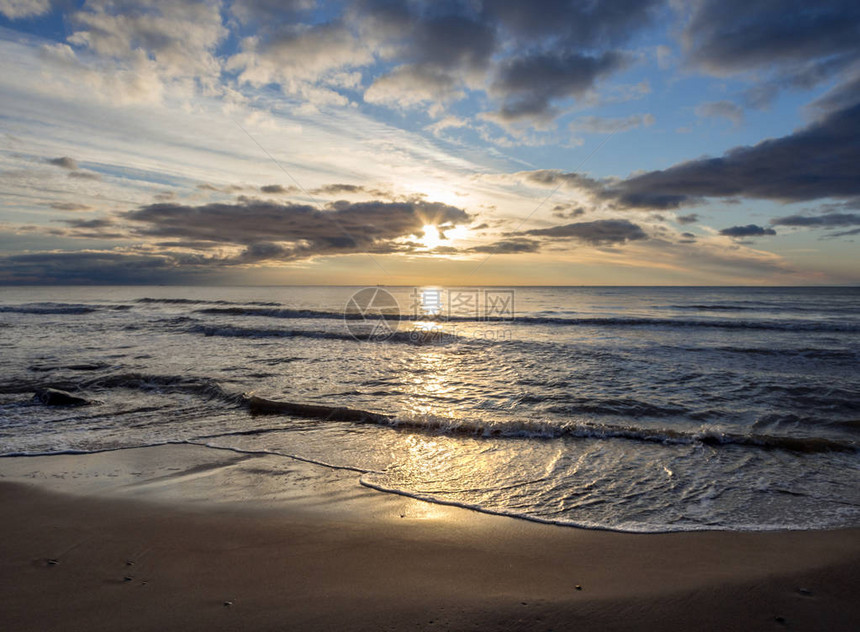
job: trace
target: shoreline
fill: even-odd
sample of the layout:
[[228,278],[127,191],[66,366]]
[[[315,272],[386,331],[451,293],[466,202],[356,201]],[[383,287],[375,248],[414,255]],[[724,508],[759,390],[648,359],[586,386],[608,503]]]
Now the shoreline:
[[550,525],[431,503],[361,487],[352,473],[335,472],[305,463],[287,463],[263,456],[224,455],[203,447],[172,445],[93,454],[0,459],[0,497],[6,517],[0,526],[0,627],[12,630],[298,629],[307,630],[587,630],[855,629],[860,617],[856,596],[860,581],[860,530],[752,532],[719,531],[634,534]]

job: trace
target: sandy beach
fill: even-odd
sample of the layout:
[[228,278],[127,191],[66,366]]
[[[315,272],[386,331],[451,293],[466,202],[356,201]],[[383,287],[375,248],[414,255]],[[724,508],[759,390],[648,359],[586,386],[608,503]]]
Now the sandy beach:
[[256,471],[272,458],[190,446],[168,446],[86,455],[6,458],[0,462],[3,517],[0,541],[0,625],[5,630],[551,630],[853,630],[860,621],[860,530],[757,533],[710,532],[639,535],[558,527],[441,506],[362,488],[353,472],[329,470],[297,461],[286,462],[277,488],[264,489]]

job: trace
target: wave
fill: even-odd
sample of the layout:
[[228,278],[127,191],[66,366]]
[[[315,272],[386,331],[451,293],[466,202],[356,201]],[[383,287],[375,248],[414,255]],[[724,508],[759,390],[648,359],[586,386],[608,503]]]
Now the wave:
[[544,324],[564,326],[625,327],[709,328],[755,330],[796,331],[848,332],[860,332],[860,323],[824,323],[816,321],[803,321],[783,322],[759,320],[710,319],[694,320],[642,317],[590,317],[573,319],[549,317],[518,317],[511,322],[518,324]]
[[425,344],[435,344],[460,340],[465,338],[452,333],[436,330],[420,330],[396,331],[382,335],[376,333],[371,329],[354,333],[322,330],[281,329],[254,328],[235,326],[218,326],[198,324],[187,328],[185,332],[202,334],[206,336],[234,337],[243,338],[291,338],[295,337],[370,342],[389,342],[420,345]]
[[[395,322],[486,323],[495,324],[611,328],[657,327],[668,328],[715,328],[720,329],[818,332],[860,332],[860,324],[855,320],[838,321],[711,318],[674,318],[623,316],[567,317],[544,315],[528,315],[516,316],[424,315],[392,313],[386,315],[385,319]],[[286,308],[281,303],[257,301],[242,302],[180,298],[145,298],[135,299],[134,304],[155,304],[197,306],[209,306],[191,310],[197,314],[256,317],[293,320],[336,320],[359,321],[365,319],[362,314],[338,311]],[[48,302],[0,306],[0,313],[12,313],[54,315],[84,315],[101,311],[127,311],[133,309],[133,305],[102,305]],[[290,335],[260,329],[256,336]],[[688,306],[670,306],[687,309],[705,308],[705,304]],[[231,335],[223,327],[220,334],[214,330],[206,335]],[[729,310],[730,306],[706,306],[710,309]],[[328,332],[324,332],[316,337],[338,337]],[[306,336],[311,334],[297,332],[292,335]]]
[[721,346],[713,347],[683,347],[684,352],[718,352],[769,356],[795,356],[806,359],[835,360],[857,360],[858,353],[850,350],[813,348],[807,347],[782,349],[776,348]]
[[241,401],[241,396],[227,391],[215,380],[210,378],[190,376],[162,375],[138,373],[123,373],[112,375],[96,377],[79,383],[80,389],[92,389],[99,390],[103,389],[124,388],[140,390],[155,390],[165,392],[180,392],[194,394],[213,399],[219,399],[229,403],[237,403]]
[[6,305],[0,306],[0,312],[5,313],[38,314],[48,315],[61,314],[75,315],[78,314],[88,314],[96,311],[100,308],[94,306],[79,304],[49,303],[31,303],[33,304],[11,305]]
[[[652,327],[741,329],[791,331],[860,332],[860,324],[853,322],[825,322],[805,320],[787,321],[740,319],[687,319],[640,317],[593,317],[571,318],[552,316],[506,316],[424,315],[391,313],[384,316],[389,321],[464,322],[508,323],[519,325],[542,325],[608,327]],[[199,308],[195,313],[214,315],[223,315],[293,319],[361,320],[365,317],[357,313],[333,311],[300,309],[265,309],[233,306],[224,308]]]
[[123,388],[146,391],[177,392],[189,393],[212,399],[219,399],[228,403],[240,403],[243,395],[228,392],[214,379],[201,377],[136,373],[132,372],[93,377],[76,381],[51,379],[39,380],[13,380],[0,384],[0,394],[8,394],[31,393],[41,389],[54,388],[75,393]]
[[654,306],[658,309],[669,309],[683,311],[756,311],[772,313],[831,313],[854,314],[860,313],[860,308],[849,306],[826,305],[806,306],[787,304],[783,303],[746,301],[738,303],[688,304],[683,304],[660,306]]
[[[631,417],[677,417],[692,413],[689,409],[680,405],[659,405],[631,398],[601,399],[576,398],[576,400],[546,408],[547,412],[566,415],[581,414],[613,415]],[[547,400],[547,397],[525,397],[521,401],[528,403],[539,403]]]
[[[854,452],[857,448],[856,442],[809,437],[795,437],[757,433],[748,435],[710,430],[691,432],[620,425],[571,422],[561,424],[544,421],[519,420],[511,421],[493,421],[466,419],[456,419],[433,416],[406,417],[349,408],[269,400],[253,395],[245,394],[242,401],[252,414],[280,414],[306,418],[382,425],[413,430],[437,432],[444,434],[520,438],[566,438],[621,439],[652,443],[719,446],[734,445],[766,449],[779,449],[797,453]],[[279,427],[232,432],[204,437],[263,434],[283,430]]]
[[344,314],[314,310],[274,309],[243,307],[211,307],[194,310],[195,313],[221,315],[261,316],[279,318],[342,318]]
[[119,304],[115,305],[100,305],[69,303],[44,302],[42,303],[32,303],[13,305],[0,305],[0,313],[14,313],[44,315],[81,315],[104,311],[128,311],[134,307],[130,305]]
[[135,302],[141,304],[156,304],[179,305],[198,305],[202,304],[213,305],[245,305],[269,307],[276,307],[281,305],[281,303],[273,302],[250,301],[248,302],[237,302],[222,300],[189,299],[183,298],[154,298],[144,297],[136,300]]

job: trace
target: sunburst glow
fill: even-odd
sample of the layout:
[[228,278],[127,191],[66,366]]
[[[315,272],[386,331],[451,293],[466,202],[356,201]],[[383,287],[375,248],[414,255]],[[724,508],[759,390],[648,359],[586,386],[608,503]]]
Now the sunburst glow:
[[435,248],[441,244],[443,240],[443,236],[435,225],[429,224],[422,227],[423,234],[420,240],[424,247],[431,249]]

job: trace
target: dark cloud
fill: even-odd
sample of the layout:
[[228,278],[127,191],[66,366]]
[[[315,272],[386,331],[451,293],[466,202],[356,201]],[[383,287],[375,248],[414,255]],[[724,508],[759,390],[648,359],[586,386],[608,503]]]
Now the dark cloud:
[[173,204],[154,204],[126,213],[124,217],[140,226],[136,231],[139,235],[171,238],[181,241],[202,241],[246,246],[245,259],[257,260],[271,253],[276,258],[295,259],[317,255],[356,252],[395,252],[399,247],[393,240],[420,234],[424,225],[432,223],[444,228],[469,222],[471,217],[462,209],[442,204],[423,201],[340,203],[330,210],[320,210],[309,205],[281,204],[257,200],[246,200],[233,204],[209,204],[195,207]]
[[812,103],[809,109],[825,114],[834,111],[845,109],[858,102],[858,95],[860,95],[860,71],[855,70],[854,75],[833,88]]
[[699,215],[695,213],[689,213],[691,214],[677,216],[676,220],[679,224],[686,225],[698,222],[699,220]]
[[101,180],[101,176],[97,173],[82,171],[72,171],[67,174],[71,178],[82,179],[97,180]]
[[209,191],[230,194],[247,190],[248,187],[239,185],[228,185],[218,186],[207,183],[197,184],[197,189],[205,191]]
[[786,89],[808,89],[835,76],[860,58],[858,43],[858,28],[860,24],[860,5],[852,0],[828,0],[812,3],[802,0],[704,0],[697,3],[683,34],[689,63],[710,73],[722,76],[756,71],[756,85],[748,94],[749,102],[756,106],[766,105],[780,91]]
[[606,186],[604,182],[576,173],[567,173],[553,169],[543,169],[531,171],[516,172],[505,178],[545,187],[564,187],[576,190],[584,190],[596,192],[602,191]]
[[533,240],[522,238],[512,238],[514,239],[502,240],[494,243],[472,247],[471,252],[491,254],[512,254],[531,253],[539,251],[540,247],[540,242]]
[[197,241],[190,240],[186,241],[173,241],[157,242],[155,245],[162,248],[179,248],[195,250],[208,250],[223,246],[221,243],[210,241]]
[[564,0],[494,0],[483,4],[483,9],[486,16],[497,19],[506,38],[512,38],[527,46],[548,37],[557,44],[579,46],[586,48],[617,46],[628,40],[633,33],[651,23],[655,10],[663,2],[652,0],[622,0],[587,2]]
[[353,12],[359,17],[368,33],[388,47],[393,47],[393,55],[401,62],[448,71],[458,71],[466,69],[479,69],[486,66],[497,44],[495,27],[490,21],[485,20],[466,3],[425,1],[407,3],[387,0],[363,0],[353,4]]
[[192,274],[176,269],[174,260],[165,255],[144,255],[108,252],[72,252],[64,253],[50,252],[14,255],[0,258],[0,283],[49,284],[88,284],[93,283],[109,285],[189,281],[194,278]]
[[860,234],[860,228],[834,233],[827,235],[828,238],[833,238],[847,236],[851,236],[855,235]]
[[52,220],[52,221],[66,224],[69,228],[51,228],[44,226],[17,226],[18,231],[37,233],[59,237],[66,237],[105,240],[115,240],[128,239],[129,235],[122,227],[117,226],[112,219],[103,217],[85,220],[81,219],[61,220]]
[[413,22],[413,28],[408,31],[403,56],[423,65],[444,69],[459,69],[482,68],[486,65],[495,47],[495,32],[492,26],[475,17],[449,14]]
[[258,25],[270,24],[285,20],[293,20],[299,17],[303,12],[313,9],[316,4],[315,0],[234,0],[230,6],[230,12],[242,23],[254,23]]
[[726,228],[719,231],[721,235],[738,238],[739,237],[747,237],[771,235],[776,235],[776,231],[772,229],[752,224],[744,226],[737,226]]
[[273,194],[289,194],[298,191],[297,187],[293,186],[286,187],[282,185],[278,184],[274,184],[270,185],[264,185],[259,188],[262,193]]
[[593,245],[621,244],[630,241],[647,239],[647,234],[638,225],[626,220],[608,219],[574,223],[542,229],[525,230],[524,235],[537,236],[560,240],[575,239]]
[[60,167],[65,169],[74,170],[78,169],[78,165],[76,160],[67,156],[63,156],[65,157],[60,157],[46,160],[47,163]]
[[631,58],[618,47],[649,24],[662,0],[630,0],[583,2],[563,0],[468,2],[365,0],[353,4],[350,11],[366,38],[376,42],[377,48],[398,65],[390,72],[374,81],[365,95],[365,100],[400,107],[457,100],[467,93],[461,88],[488,89],[498,107],[486,117],[502,123],[522,121],[545,123],[556,116],[564,99],[581,97],[601,79],[624,68]]
[[833,197],[852,197],[860,195],[860,104],[848,109],[831,113],[826,118],[788,136],[764,141],[756,145],[735,148],[719,158],[708,158],[681,163],[662,171],[655,171],[630,178],[604,191],[604,197],[613,198],[622,206],[645,208],[676,208],[696,202],[702,198],[735,196],[792,202]]
[[852,0],[833,0],[810,3],[804,0],[705,0],[698,3],[684,33],[691,61],[710,71],[721,74],[746,71],[752,68],[776,65],[789,66],[848,53],[856,55],[858,27],[860,23],[860,6]]
[[336,183],[320,187],[313,190],[312,193],[322,195],[337,195],[347,193],[358,193],[366,191],[363,186],[350,184],[338,184]]
[[816,216],[810,216],[794,215],[771,219],[771,224],[778,225],[800,227],[833,227],[860,226],[860,214],[832,213]]
[[92,209],[92,207],[84,204],[74,203],[68,202],[70,203],[51,203],[49,206],[54,209],[64,211],[87,211]]
[[586,210],[582,207],[570,204],[558,204],[553,207],[552,212],[553,216],[563,219],[568,218],[574,218],[585,214]]
[[63,220],[64,223],[74,228],[103,228],[113,226],[114,222],[111,220],[106,218],[98,218],[100,219],[82,220]]
[[618,51],[609,51],[595,56],[576,52],[550,52],[524,55],[505,60],[501,65],[491,87],[491,93],[503,102],[497,116],[506,121],[514,121],[524,118],[547,120],[558,115],[552,102],[568,97],[580,97],[596,84],[597,80],[621,69],[629,64],[631,58]]

